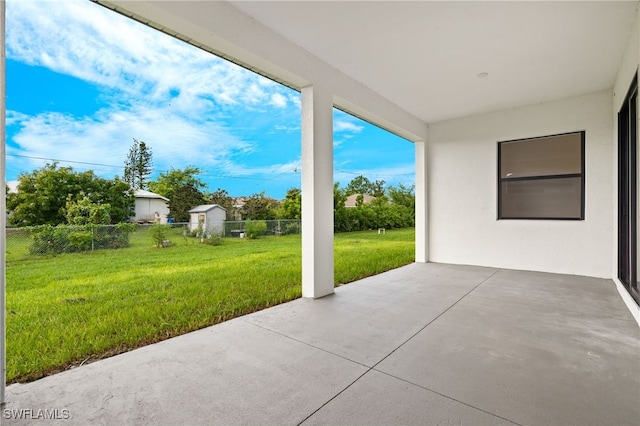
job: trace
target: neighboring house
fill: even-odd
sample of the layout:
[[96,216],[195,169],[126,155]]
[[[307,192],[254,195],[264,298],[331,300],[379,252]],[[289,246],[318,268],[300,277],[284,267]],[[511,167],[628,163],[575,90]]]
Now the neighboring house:
[[376,197],[372,196],[368,194],[353,194],[349,196],[348,196],[345,201],[345,206],[346,208],[350,208],[357,207],[358,205],[358,197],[362,195],[362,204],[367,204],[372,202]]
[[169,199],[158,194],[144,190],[135,190],[135,216],[130,220],[133,222],[148,222],[167,223],[169,212],[169,208],[168,203]]
[[242,213],[243,208],[246,203],[247,198],[243,197],[233,198],[233,208],[232,212],[230,212],[231,217],[230,220],[240,221],[243,220]]
[[207,205],[201,205],[194,208],[189,211],[190,216],[189,229],[191,231],[197,230],[199,225],[202,224],[203,230],[210,234],[222,234],[224,230],[224,223],[227,213],[226,209],[217,204],[211,204]]

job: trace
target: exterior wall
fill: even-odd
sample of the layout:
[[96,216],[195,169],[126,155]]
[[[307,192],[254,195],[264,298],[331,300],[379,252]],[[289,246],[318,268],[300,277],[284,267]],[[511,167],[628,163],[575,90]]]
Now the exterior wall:
[[[613,220],[611,208],[613,201],[612,172],[612,125],[611,121],[612,93],[608,90],[562,100],[436,123],[429,127],[429,150],[428,171],[429,261],[476,265],[611,278]],[[586,160],[585,221],[526,220],[497,220],[497,142],[507,140],[563,133],[586,130]]]
[[207,232],[213,234],[222,234],[224,231],[224,222],[226,219],[226,213],[223,209],[219,208],[215,208],[205,213],[207,214],[206,219],[207,224],[206,229]]
[[155,222],[155,214],[157,211],[160,215],[160,219],[161,223],[167,223],[167,219],[169,212],[169,210],[167,202],[161,199],[151,198],[135,198],[135,217],[131,220],[136,221],[142,221]]

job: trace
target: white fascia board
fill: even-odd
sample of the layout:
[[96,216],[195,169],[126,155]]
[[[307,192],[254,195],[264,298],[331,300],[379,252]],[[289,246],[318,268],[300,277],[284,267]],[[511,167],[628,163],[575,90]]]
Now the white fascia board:
[[625,53],[619,66],[615,82],[613,87],[614,97],[614,111],[615,117],[620,109],[623,102],[626,97],[629,87],[638,69],[640,62],[640,8],[636,13],[636,19],[626,46]]
[[343,73],[224,1],[153,0],[143,1],[113,0],[96,0],[100,4],[201,48],[282,83],[297,90],[316,84],[332,88],[335,106],[412,141],[426,140],[428,125],[354,79]]

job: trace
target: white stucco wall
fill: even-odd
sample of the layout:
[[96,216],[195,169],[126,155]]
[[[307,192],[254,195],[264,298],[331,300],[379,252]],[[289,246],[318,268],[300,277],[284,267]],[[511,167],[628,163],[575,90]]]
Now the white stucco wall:
[[[436,123],[429,127],[428,185],[429,247],[430,261],[562,273],[611,278],[613,220],[611,207],[613,202],[612,169],[612,92],[608,90],[552,102]],[[497,142],[507,140],[563,133],[586,130],[586,205],[584,221],[525,220],[497,220]]]
[[165,200],[156,198],[143,198],[137,197],[135,200],[135,217],[131,220],[136,221],[147,221],[151,222],[155,220],[155,214],[157,211],[160,215],[161,223],[166,223],[169,212],[168,204]]

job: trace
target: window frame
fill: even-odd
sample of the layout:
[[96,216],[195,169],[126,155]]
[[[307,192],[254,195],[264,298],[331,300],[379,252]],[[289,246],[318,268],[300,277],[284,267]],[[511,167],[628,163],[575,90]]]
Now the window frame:
[[[556,134],[511,140],[497,141],[497,220],[549,220],[580,221],[585,220],[585,159],[586,155],[585,150],[585,139],[586,132],[583,130]],[[580,177],[580,213],[579,217],[555,217],[551,216],[547,217],[523,216],[505,216],[502,211],[502,202],[503,198],[502,185],[505,182],[532,181],[539,181],[551,179],[574,179]],[[530,142],[568,135],[580,135],[580,173],[569,173],[549,175],[541,175],[514,177],[502,177],[502,144],[518,142]]]

